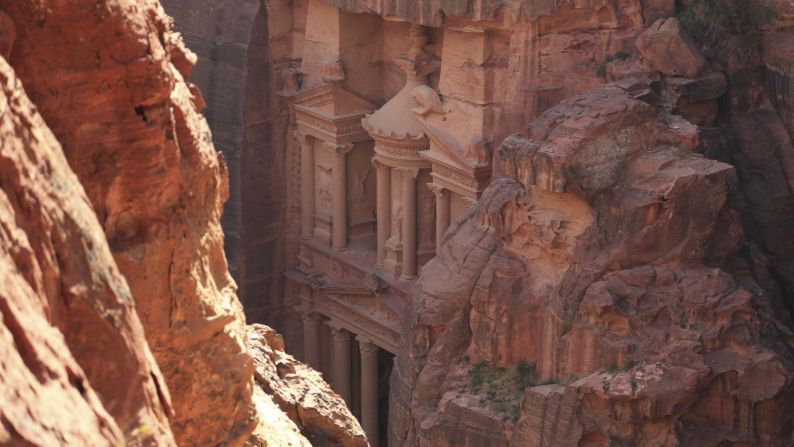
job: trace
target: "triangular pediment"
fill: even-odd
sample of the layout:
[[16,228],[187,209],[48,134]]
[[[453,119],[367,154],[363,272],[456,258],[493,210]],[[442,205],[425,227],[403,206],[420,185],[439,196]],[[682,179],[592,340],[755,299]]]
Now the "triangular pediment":
[[465,148],[453,134],[446,130],[431,124],[426,120],[420,118],[419,122],[431,142],[431,151],[435,152],[436,158],[447,161],[455,167],[468,171],[475,169],[474,163],[466,158],[464,154]]
[[348,91],[342,87],[340,83],[336,82],[332,83],[326,83],[302,92],[292,98],[293,104],[303,109],[325,117],[330,120],[352,116],[370,113],[375,109],[375,105],[363,98]]

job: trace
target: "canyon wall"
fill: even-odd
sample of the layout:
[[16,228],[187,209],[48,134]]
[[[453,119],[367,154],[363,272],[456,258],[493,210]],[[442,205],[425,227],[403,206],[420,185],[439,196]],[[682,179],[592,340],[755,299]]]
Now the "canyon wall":
[[[0,445],[105,445],[138,444],[175,445],[168,421],[171,405],[167,387],[148,347],[129,287],[117,267],[84,189],[69,167],[58,142],[26,95],[19,80],[4,59],[0,56],[0,139],[3,143],[0,149],[0,273],[3,285],[0,295],[0,372]],[[4,36],[13,35],[13,27],[5,19],[2,28]]]
[[424,268],[412,298],[392,386],[393,424],[389,441],[401,445],[721,445],[727,441],[756,445],[788,445],[791,441],[794,352],[791,328],[779,320],[771,298],[755,284],[745,262],[734,258],[741,243],[741,222],[728,203],[735,179],[734,167],[702,156],[685,144],[688,129],[679,121],[660,121],[653,106],[634,98],[648,87],[625,82],[566,100],[539,116],[525,136],[508,137],[496,155],[503,177],[494,181],[473,212],[449,231],[440,255]]
[[206,122],[200,118],[196,91],[184,81],[195,59],[171,30],[171,22],[157,2],[116,1],[89,4],[81,1],[37,3],[0,2],[16,26],[18,35],[9,59],[26,90],[62,146],[67,159],[86,190],[120,270],[127,279],[150,346],[172,395],[174,412],[170,425],[179,444],[239,443],[252,430],[256,419],[251,399],[253,388],[253,365],[245,350],[245,322],[224,257],[219,215],[227,187],[220,158],[212,146]]
[[0,300],[3,367],[0,445],[310,445],[309,438],[329,440],[340,445],[367,445],[360,427],[343,402],[318,375],[283,352],[283,341],[271,330],[260,326],[248,329],[227,268],[220,225],[221,207],[228,194],[224,160],[213,148],[207,122],[199,115],[204,102],[196,86],[185,81],[196,59],[172,30],[171,20],[156,1],[63,2],[0,2],[0,50],[11,66],[0,58],[2,97],[2,211],[3,278],[7,285]]

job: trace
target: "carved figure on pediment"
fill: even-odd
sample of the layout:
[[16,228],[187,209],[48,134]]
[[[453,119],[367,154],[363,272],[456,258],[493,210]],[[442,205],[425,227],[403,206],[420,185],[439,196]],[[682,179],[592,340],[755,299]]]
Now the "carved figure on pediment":
[[420,85],[412,90],[411,95],[417,105],[417,107],[410,109],[415,113],[423,117],[432,112],[435,113],[443,114],[443,110],[441,100],[439,95],[432,87],[425,85]]
[[281,75],[283,86],[282,91],[286,93],[294,93],[300,90],[301,84],[300,74],[298,70],[294,68],[286,68],[281,71]]
[[464,150],[464,156],[473,163],[475,167],[486,166],[490,163],[490,150],[486,141],[481,136],[474,136]]
[[345,75],[343,67],[341,60],[337,58],[338,59],[325,59],[321,67],[321,79],[325,82],[340,82],[345,80]]

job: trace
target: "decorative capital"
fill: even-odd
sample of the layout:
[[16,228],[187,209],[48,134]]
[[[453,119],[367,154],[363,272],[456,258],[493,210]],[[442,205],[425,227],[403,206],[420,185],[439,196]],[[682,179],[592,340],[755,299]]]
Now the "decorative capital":
[[394,168],[395,172],[404,179],[417,179],[419,172],[419,168]]
[[427,183],[428,188],[435,194],[437,200],[445,199],[449,197],[450,191],[446,188],[442,186],[432,182]]
[[360,335],[355,338],[359,344],[359,349],[362,355],[370,356],[370,355],[374,356],[378,354],[379,347],[372,342],[369,338]]
[[324,146],[335,156],[343,156],[353,150],[354,146],[353,144],[336,144],[324,142]]
[[377,169],[385,169],[390,167],[390,166],[386,164],[376,156],[372,156],[371,161],[372,165]]
[[316,312],[306,310],[302,312],[302,318],[304,325],[312,325],[314,324],[319,325],[322,320],[322,315]]
[[307,144],[309,144],[311,136],[306,132],[302,131],[298,129],[294,129],[293,134],[294,138],[302,145]]
[[337,324],[332,322],[327,323],[331,329],[331,334],[335,342],[345,342],[350,340],[351,334],[350,332]]

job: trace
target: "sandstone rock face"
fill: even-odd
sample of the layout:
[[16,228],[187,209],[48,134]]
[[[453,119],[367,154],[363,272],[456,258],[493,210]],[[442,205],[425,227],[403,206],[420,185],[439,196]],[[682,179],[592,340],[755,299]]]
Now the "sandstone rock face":
[[[116,262],[129,283],[148,341],[172,395],[174,414],[170,422],[178,443],[188,445],[236,444],[243,441],[255,426],[253,403],[253,363],[246,353],[244,319],[224,257],[220,219],[222,202],[227,191],[221,159],[212,147],[206,122],[199,116],[199,102],[192,87],[184,81],[195,59],[171,30],[172,24],[156,1],[106,0],[101,2],[82,0],[30,2],[2,0],[0,6],[16,25],[16,39],[10,60],[30,96],[64,148],[67,159],[83,185],[108,240]],[[110,413],[131,411],[126,400]],[[93,383],[98,392],[119,382]],[[94,363],[106,361],[101,354],[93,353]],[[83,366],[90,377],[92,365]],[[134,376],[136,370],[120,369]],[[93,341],[103,339],[92,333]]]
[[721,445],[725,443],[784,446],[791,443],[794,352],[792,332],[775,317],[770,301],[746,273],[733,275],[709,265],[726,265],[738,250],[742,235],[739,220],[727,204],[735,173],[732,167],[670,144],[666,135],[686,130],[658,118],[653,107],[637,99],[638,86],[626,81],[573,98],[545,112],[524,135],[508,138],[497,153],[498,171],[503,177],[494,181],[471,214],[450,228],[440,254],[425,267],[416,286],[404,324],[403,340],[392,381],[390,445],[606,445]]
[[130,290],[118,269],[85,192],[69,166],[58,142],[26,95],[19,80],[4,59],[0,58],[0,237],[0,276],[3,284],[0,294],[0,445],[175,445],[167,417],[170,410],[168,391],[146,343]]
[[[286,418],[288,422],[278,422],[282,425],[299,429],[298,435],[303,439],[299,445],[323,445],[327,444],[351,447],[364,447],[369,445],[359,424],[340,396],[333,391],[318,372],[299,362],[285,352],[283,338],[267,326],[256,324],[248,327],[248,344],[255,362],[256,370],[255,378],[258,391],[255,397],[258,406],[271,406],[270,402],[274,402],[279,410],[271,412],[274,416],[270,418],[262,418],[267,425]],[[270,445],[271,430],[263,429],[257,431],[249,444],[254,445]]]
[[690,37],[682,27],[676,18],[658,19],[652,24],[637,38],[636,45],[643,57],[653,68],[666,75],[671,76],[679,75],[692,78],[696,77],[703,69],[706,62]]

